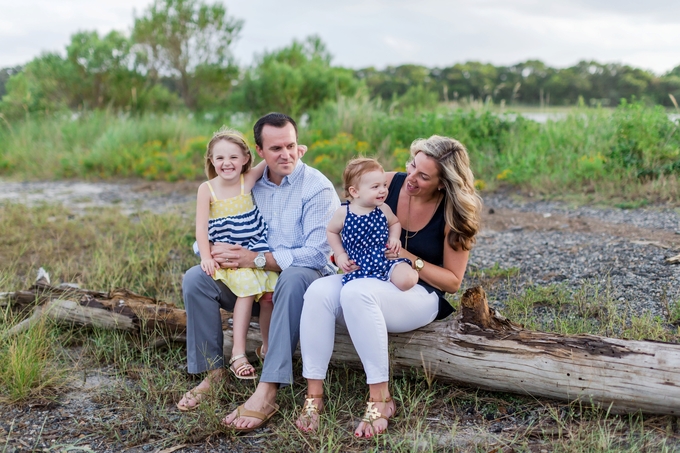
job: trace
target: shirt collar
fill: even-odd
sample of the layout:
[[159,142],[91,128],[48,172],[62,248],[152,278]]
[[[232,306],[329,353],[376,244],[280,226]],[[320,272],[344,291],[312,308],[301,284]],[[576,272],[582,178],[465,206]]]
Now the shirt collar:
[[[296,180],[300,178],[303,171],[303,165],[302,159],[298,159],[296,166],[291,174],[284,176],[281,182],[281,186],[286,185],[290,185],[294,184]],[[278,186],[269,179],[269,168],[267,167],[263,175],[262,179],[267,185],[274,186]]]

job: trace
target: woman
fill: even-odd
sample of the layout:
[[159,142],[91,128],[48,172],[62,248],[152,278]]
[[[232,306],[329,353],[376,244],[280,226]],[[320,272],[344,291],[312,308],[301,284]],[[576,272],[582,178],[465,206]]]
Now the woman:
[[411,158],[406,173],[388,173],[389,194],[386,201],[402,225],[400,258],[408,258],[419,273],[419,284],[407,291],[401,291],[390,282],[369,278],[356,279],[342,285],[342,275],[334,275],[316,280],[306,291],[301,321],[301,346],[303,361],[303,376],[309,381],[305,405],[295,425],[304,432],[318,429],[319,411],[323,410],[323,383],[333,349],[336,319],[345,324],[366,372],[370,396],[364,418],[355,431],[355,436],[368,438],[386,431],[389,419],[396,412],[396,404],[391,397],[388,385],[389,375],[388,332],[404,332],[416,329],[449,315],[453,310],[443,296],[445,292],[454,293],[459,289],[466,269],[469,253],[480,226],[481,199],[474,189],[474,178],[470,169],[468,153],[462,144],[452,138],[433,136],[428,139],[415,140],[411,146]]

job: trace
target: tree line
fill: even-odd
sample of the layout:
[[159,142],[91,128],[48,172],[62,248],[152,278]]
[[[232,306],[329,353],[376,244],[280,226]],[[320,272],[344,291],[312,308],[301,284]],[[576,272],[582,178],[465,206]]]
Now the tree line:
[[355,70],[332,65],[332,57],[320,37],[312,36],[279,49],[257,55],[250,67],[238,67],[230,51],[243,26],[243,21],[229,15],[224,4],[207,4],[202,0],[156,0],[134,22],[130,35],[115,30],[103,36],[95,31],[81,31],[73,34],[64,55],[54,52],[44,53],[23,66],[0,69],[0,114],[7,118],[17,118],[27,114],[56,112],[66,110],[110,108],[133,112],[162,112],[183,108],[199,112],[220,111],[263,113],[277,109],[299,115],[341,95],[350,96],[363,93],[394,109],[425,108],[441,103],[482,101],[511,105],[616,105],[623,99],[638,99],[650,104],[673,106],[680,97],[680,65],[660,76],[645,70],[621,64],[604,64],[593,61],[582,61],[570,68],[552,68],[535,59],[509,66],[495,66],[489,63],[467,62],[444,68],[432,68],[408,64],[379,70],[373,67]]

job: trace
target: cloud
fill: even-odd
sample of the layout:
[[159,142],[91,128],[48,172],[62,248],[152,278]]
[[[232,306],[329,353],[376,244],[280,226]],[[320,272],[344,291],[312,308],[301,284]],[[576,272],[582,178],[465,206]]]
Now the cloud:
[[[680,1],[582,0],[420,0],[416,2],[409,0],[317,0],[289,0],[284,3],[268,0],[224,1],[229,14],[245,21],[240,39],[235,42],[233,50],[240,65],[251,64],[254,54],[277,49],[313,34],[320,35],[335,58],[333,63],[355,68],[371,66],[380,67],[410,63],[442,67],[469,60],[488,62],[495,64],[512,64],[529,59],[539,59],[552,66],[568,66],[584,59],[605,62],[621,62],[662,73],[680,64]],[[133,9],[140,15],[152,0],[27,0],[0,0],[0,67],[25,63],[45,50],[63,52],[72,34],[80,30],[98,30],[101,34],[113,30],[128,31],[133,25]]]

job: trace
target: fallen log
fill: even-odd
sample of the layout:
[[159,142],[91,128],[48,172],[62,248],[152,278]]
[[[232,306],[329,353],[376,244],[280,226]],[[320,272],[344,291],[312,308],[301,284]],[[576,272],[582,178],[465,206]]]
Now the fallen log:
[[[526,330],[490,309],[483,288],[467,289],[461,300],[461,309],[455,317],[409,332],[390,335],[390,353],[392,370],[397,374],[414,368],[423,370],[427,378],[459,383],[489,390],[515,393],[597,405],[615,412],[641,412],[676,415],[680,413],[680,345],[649,341],[630,341],[590,335],[562,335]],[[185,311],[170,304],[141,296],[126,290],[117,290],[106,294],[68,288],[70,299],[66,300],[64,291],[43,283],[34,290],[36,297],[51,300],[44,306],[36,307],[31,323],[45,316],[60,322],[120,329],[157,332],[166,340],[184,340],[186,325]],[[346,330],[338,326],[332,362],[362,368]],[[231,352],[232,336],[228,313],[222,312],[225,357]],[[248,333],[248,350],[253,351],[260,343],[259,326],[253,322]]]

